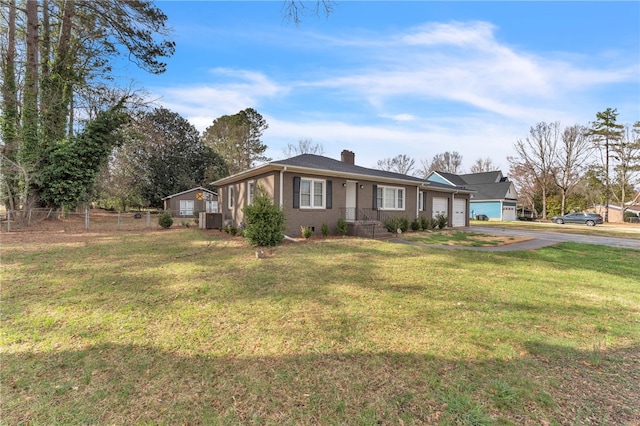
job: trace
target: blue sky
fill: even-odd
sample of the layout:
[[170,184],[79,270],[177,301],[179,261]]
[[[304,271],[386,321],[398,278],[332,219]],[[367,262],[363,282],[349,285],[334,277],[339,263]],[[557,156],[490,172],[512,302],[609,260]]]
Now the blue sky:
[[342,149],[354,150],[357,164],[374,168],[378,160],[404,153],[416,160],[417,165],[444,151],[458,151],[462,156],[465,172],[477,158],[489,158],[506,173],[515,140],[526,137],[529,128],[540,121],[558,121],[564,126],[590,123],[598,112],[610,107],[618,109],[620,123],[631,123],[640,119],[640,2],[508,2],[354,1],[338,2],[330,17],[305,17],[299,26],[283,20],[281,1],[157,1],[157,5],[168,15],[177,46],[166,73],[155,77],[129,67],[119,71],[124,80],[133,78],[159,104],[184,116],[202,132],[215,118],[251,107],[264,116],[270,126],[263,136],[270,158],[283,159],[283,148],[305,138],[322,145],[328,157],[338,158]]

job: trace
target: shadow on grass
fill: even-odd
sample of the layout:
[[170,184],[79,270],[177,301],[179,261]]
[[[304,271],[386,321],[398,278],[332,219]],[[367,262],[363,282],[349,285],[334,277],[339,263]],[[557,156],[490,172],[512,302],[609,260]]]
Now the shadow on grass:
[[447,424],[631,424],[640,418],[640,400],[636,389],[640,379],[640,347],[636,345],[618,350],[579,351],[532,341],[528,347],[529,353],[510,361],[473,362],[444,359],[432,354],[392,353],[332,353],[253,357],[236,354],[222,357],[164,351],[148,346],[106,344],[74,350],[52,350],[47,352],[5,353],[2,358],[3,424],[132,424],[136,423],[173,424]]

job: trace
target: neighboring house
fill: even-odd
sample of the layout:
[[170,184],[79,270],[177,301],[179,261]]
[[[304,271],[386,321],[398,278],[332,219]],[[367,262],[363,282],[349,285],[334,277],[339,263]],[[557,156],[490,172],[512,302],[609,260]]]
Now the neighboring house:
[[274,161],[216,181],[211,184],[217,186],[220,199],[220,208],[225,224],[242,227],[244,223],[243,208],[250,203],[258,186],[262,186],[277,205],[284,210],[286,218],[286,235],[299,236],[301,227],[312,227],[317,234],[323,224],[327,224],[333,231],[339,218],[343,218],[349,223],[349,233],[353,235],[367,235],[360,230],[372,224],[380,224],[389,216],[405,217],[412,220],[420,216],[433,217],[438,213],[445,213],[449,219],[449,226],[468,226],[468,213],[471,190],[453,185],[434,182],[406,175],[362,167],[355,165],[355,153],[345,150],[341,154],[341,161],[318,155],[304,154],[284,160]]
[[[619,223],[624,222],[621,211],[620,205],[609,204],[608,215],[608,222],[615,223]],[[636,204],[628,203],[625,208],[625,213],[629,214],[630,213],[640,217],[640,204]],[[601,214],[604,218],[606,210],[606,205],[596,205],[595,208],[595,212]]]
[[477,215],[486,215],[490,220],[505,221],[513,221],[517,220],[517,195],[515,187],[513,183],[499,171],[458,175],[449,173],[434,171],[427,177],[427,181],[466,187],[477,192],[471,196],[470,204],[469,217],[473,218]]
[[194,216],[200,212],[214,213],[218,213],[218,197],[217,193],[208,189],[201,187],[197,187],[179,193],[170,195],[162,199],[164,203],[164,210],[171,211],[173,216],[189,217]]

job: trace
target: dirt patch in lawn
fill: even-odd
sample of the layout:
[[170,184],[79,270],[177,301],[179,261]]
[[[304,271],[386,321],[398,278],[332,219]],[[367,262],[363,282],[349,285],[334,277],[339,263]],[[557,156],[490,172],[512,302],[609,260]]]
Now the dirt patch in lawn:
[[532,239],[527,237],[507,236],[501,236],[472,232],[468,232],[452,230],[436,230],[438,231],[411,233],[405,234],[400,237],[406,240],[426,244],[469,247],[495,247],[518,243],[531,240]]

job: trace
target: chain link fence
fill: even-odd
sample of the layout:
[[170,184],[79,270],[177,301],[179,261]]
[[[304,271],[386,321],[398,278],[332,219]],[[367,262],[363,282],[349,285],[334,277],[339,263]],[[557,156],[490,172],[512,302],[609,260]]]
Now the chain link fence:
[[[158,221],[160,211],[118,212],[88,208],[80,211],[64,211],[47,209],[8,210],[0,215],[0,228],[2,232],[49,231],[81,232],[86,231],[98,232],[113,231],[132,231],[159,228]],[[196,217],[178,217],[179,212],[172,212],[174,219],[174,226],[189,226],[196,225]]]

